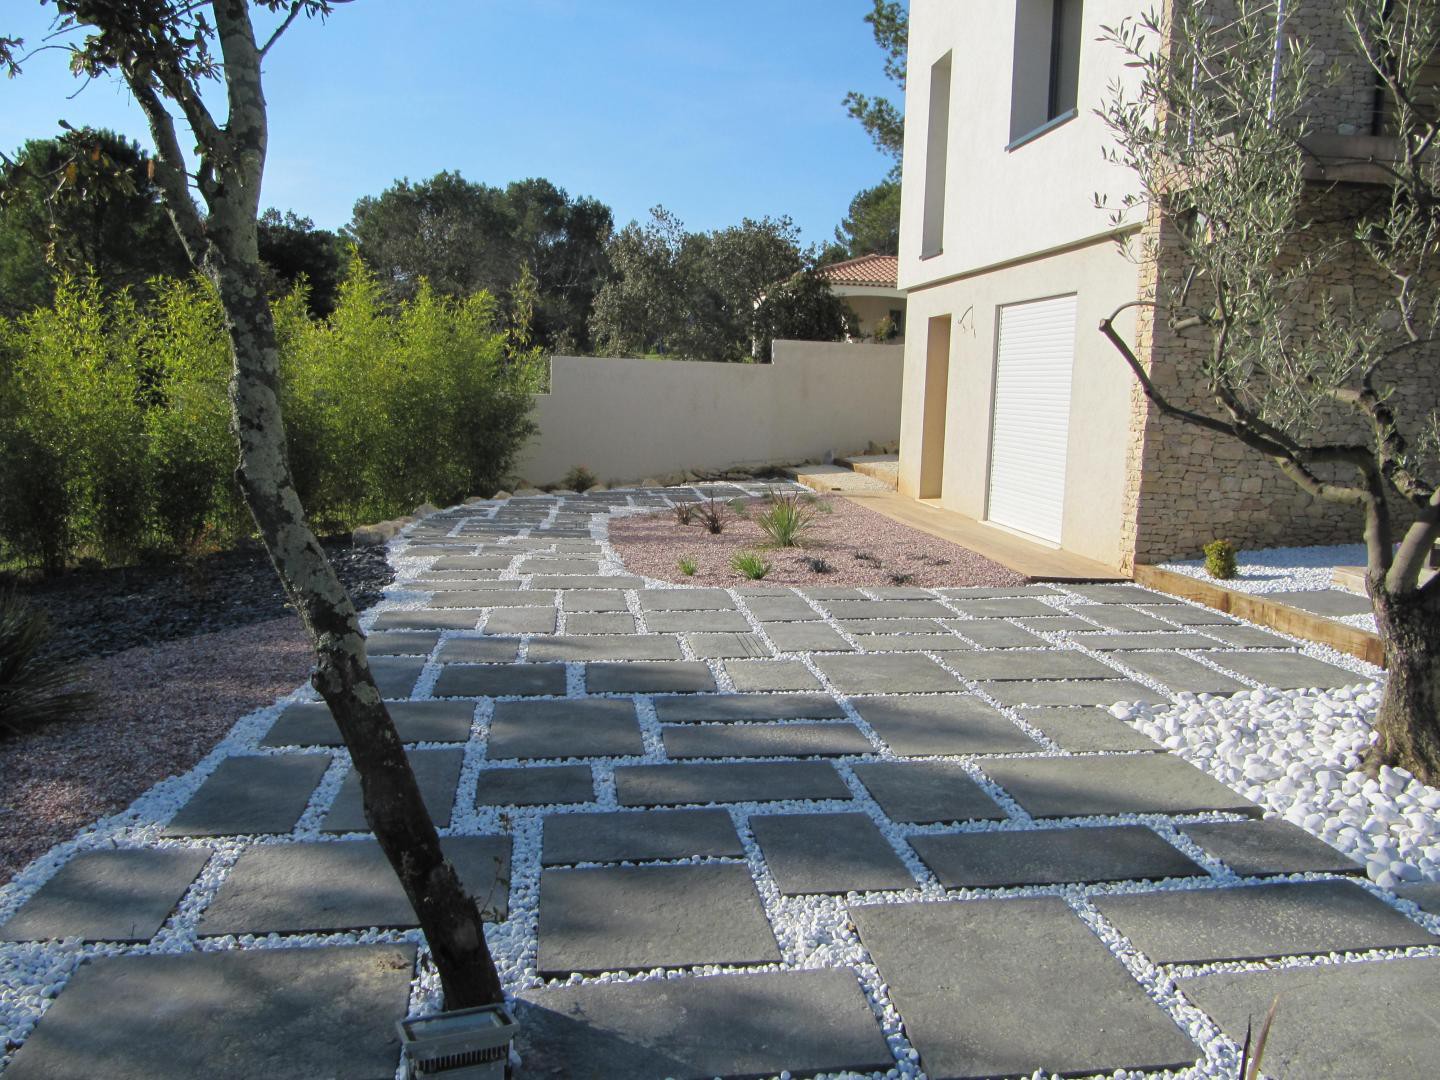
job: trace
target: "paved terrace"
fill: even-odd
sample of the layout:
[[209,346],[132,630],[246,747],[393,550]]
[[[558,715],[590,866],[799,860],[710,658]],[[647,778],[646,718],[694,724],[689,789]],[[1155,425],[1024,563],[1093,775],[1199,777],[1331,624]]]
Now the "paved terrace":
[[[1284,1076],[1432,1075],[1438,1040],[1431,1008],[1440,993],[1440,920],[1398,903],[1334,850],[1287,824],[1257,820],[1256,807],[1108,714],[1108,705],[1256,687],[1337,687],[1366,679],[1300,651],[1294,641],[1130,585],[923,590],[657,587],[626,574],[605,542],[607,519],[700,496],[693,488],[478,503],[427,518],[395,552],[402,576],[384,609],[367,615],[376,672],[452,859],[494,919],[491,940],[524,1024],[522,1076],[754,1076],[844,1071],[958,1077],[1198,1068],[1205,1075],[1233,1075],[1235,1042],[1283,994],[1270,1061]],[[358,784],[328,714],[304,692],[243,722],[192,775],[163,783],[131,809],[48,856],[0,897],[0,975],[13,1008],[41,1015],[4,1077],[393,1076],[398,1061],[393,1021],[436,1000],[436,982],[404,901],[362,819]]]

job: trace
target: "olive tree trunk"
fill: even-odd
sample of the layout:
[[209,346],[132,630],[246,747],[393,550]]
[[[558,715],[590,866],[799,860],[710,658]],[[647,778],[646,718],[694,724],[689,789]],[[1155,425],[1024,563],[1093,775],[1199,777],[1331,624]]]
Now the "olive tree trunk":
[[1373,771],[1384,765],[1403,767],[1422,778],[1440,778],[1440,592],[1433,587],[1397,595],[1388,591],[1382,583],[1372,583],[1371,590],[1379,632],[1384,643],[1387,679],[1381,704],[1374,721],[1377,737],[1366,763]]

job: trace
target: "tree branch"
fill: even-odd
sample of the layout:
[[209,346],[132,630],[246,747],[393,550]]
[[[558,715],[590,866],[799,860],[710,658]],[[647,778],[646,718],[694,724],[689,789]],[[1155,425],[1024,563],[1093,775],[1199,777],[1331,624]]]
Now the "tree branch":
[[122,70],[127,83],[146,117],[158,153],[154,179],[164,194],[164,204],[193,265],[200,266],[207,252],[206,224],[191,198],[184,166],[184,158],[177,136],[173,119],[152,86],[141,76],[133,77],[128,66]]
[[296,20],[305,6],[304,0],[293,0],[286,16],[281,24],[273,32],[263,46],[258,49],[259,55],[263,60],[264,57]]

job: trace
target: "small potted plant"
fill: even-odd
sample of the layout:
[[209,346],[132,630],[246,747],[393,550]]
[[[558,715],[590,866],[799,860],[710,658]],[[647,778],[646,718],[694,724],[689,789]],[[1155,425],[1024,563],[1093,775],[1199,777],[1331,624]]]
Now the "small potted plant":
[[406,1061],[406,1076],[411,1080],[500,1080],[509,1076],[509,1050],[519,1024],[505,1004],[497,1004],[407,1018],[397,1023]]

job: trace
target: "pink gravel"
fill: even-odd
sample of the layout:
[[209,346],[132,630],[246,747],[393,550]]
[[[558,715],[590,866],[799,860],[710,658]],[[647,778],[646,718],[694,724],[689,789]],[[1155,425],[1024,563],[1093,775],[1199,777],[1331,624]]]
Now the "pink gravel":
[[99,697],[96,716],[74,721],[60,722],[0,744],[0,885],[9,880],[34,858],[101,817],[122,809],[161,779],[186,771],[207,754],[240,717],[294,689],[309,677],[312,655],[299,619],[289,616],[239,628],[128,650],[83,665],[80,671]]
[[[723,534],[712,535],[698,522],[682,527],[671,511],[612,520],[609,538],[629,571],[667,582],[731,587],[747,584],[748,580],[729,565],[733,554],[753,550],[771,563],[771,569],[758,585],[833,586],[1001,587],[1024,583],[1027,578],[970,550],[914,529],[845,499],[820,498],[831,512],[814,512],[814,521],[798,548],[773,548],[758,525],[731,512]],[[676,562],[683,556],[699,565],[693,577],[681,573]],[[829,574],[811,570],[806,560],[819,557],[834,569]],[[748,503],[751,516],[765,507],[759,499]]]

